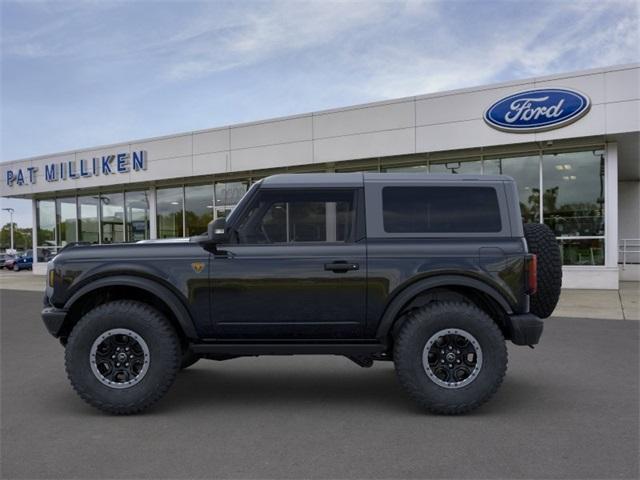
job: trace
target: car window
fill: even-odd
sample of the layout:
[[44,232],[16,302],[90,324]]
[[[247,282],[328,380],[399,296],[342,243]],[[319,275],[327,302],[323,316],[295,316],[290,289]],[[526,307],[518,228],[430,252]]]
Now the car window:
[[481,233],[498,232],[502,229],[500,212],[496,190],[491,187],[473,187],[430,186],[426,187],[385,187],[382,192],[384,229],[388,233]]
[[313,242],[351,242],[355,223],[354,190],[326,190],[311,192],[293,191],[261,192],[239,225],[238,230],[239,242],[247,244],[309,243]]

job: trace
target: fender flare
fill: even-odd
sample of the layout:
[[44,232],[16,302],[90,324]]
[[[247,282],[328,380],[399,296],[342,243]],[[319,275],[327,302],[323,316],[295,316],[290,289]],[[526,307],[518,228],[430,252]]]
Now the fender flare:
[[172,312],[186,337],[190,339],[197,339],[198,335],[189,311],[175,294],[167,288],[156,282],[143,277],[139,277],[130,275],[114,275],[100,278],[89,283],[79,289],[65,302],[64,309],[68,311],[79,299],[98,289],[111,286],[126,286],[138,288],[144,290],[160,299],[169,309]]
[[403,306],[413,298],[423,292],[438,287],[455,286],[459,286],[472,288],[486,294],[499,304],[498,305],[508,314],[512,313],[512,308],[502,294],[495,288],[482,281],[473,278],[460,275],[440,275],[419,280],[405,287],[398,293],[393,298],[387,305],[382,316],[377,329],[376,338],[381,339],[386,338]]

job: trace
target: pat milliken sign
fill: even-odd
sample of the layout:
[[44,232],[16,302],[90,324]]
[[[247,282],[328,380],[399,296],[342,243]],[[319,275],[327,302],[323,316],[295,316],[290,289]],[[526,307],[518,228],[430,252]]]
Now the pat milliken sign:
[[6,170],[4,177],[7,186],[12,187],[36,184],[39,177],[48,182],[54,182],[79,179],[91,177],[115,175],[146,170],[147,166],[147,151],[141,150],[130,153],[118,153],[85,159],[46,163],[40,167],[34,166]]
[[519,92],[506,97],[496,102],[487,109],[484,114],[484,120],[491,127],[503,131],[515,133],[529,133],[549,130],[565,126],[579,119],[589,111],[591,104],[589,97],[582,93],[572,89],[550,88],[535,89]]

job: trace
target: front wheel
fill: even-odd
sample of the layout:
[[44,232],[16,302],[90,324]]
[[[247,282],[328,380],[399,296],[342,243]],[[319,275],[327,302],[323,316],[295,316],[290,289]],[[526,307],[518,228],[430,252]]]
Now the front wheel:
[[18,265],[19,264],[14,264],[12,270],[16,272],[18,272],[20,269]]
[[394,359],[396,371],[401,384],[411,397],[422,407],[432,412],[442,414],[461,414],[475,409],[484,403],[495,393],[502,382],[507,369],[507,352],[504,337],[495,322],[483,311],[473,305],[461,302],[442,302],[432,304],[410,313],[401,326],[394,345]]
[[117,414],[131,414],[140,412],[150,407],[164,395],[173,382],[179,369],[182,354],[179,339],[173,327],[162,314],[147,304],[129,300],[119,300],[100,305],[87,313],[73,328],[66,345],[65,362],[67,373],[73,387],[81,398],[91,405],[105,412]]

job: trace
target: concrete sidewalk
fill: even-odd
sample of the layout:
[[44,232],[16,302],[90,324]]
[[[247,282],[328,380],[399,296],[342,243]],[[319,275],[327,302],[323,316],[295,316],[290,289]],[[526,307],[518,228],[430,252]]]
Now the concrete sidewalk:
[[[588,318],[622,320],[640,320],[640,282],[621,282],[619,290],[563,290],[559,303],[554,313],[554,317]],[[4,270],[0,272],[0,289],[35,291],[44,291],[46,278],[40,275],[34,275],[29,271],[14,272]]]

